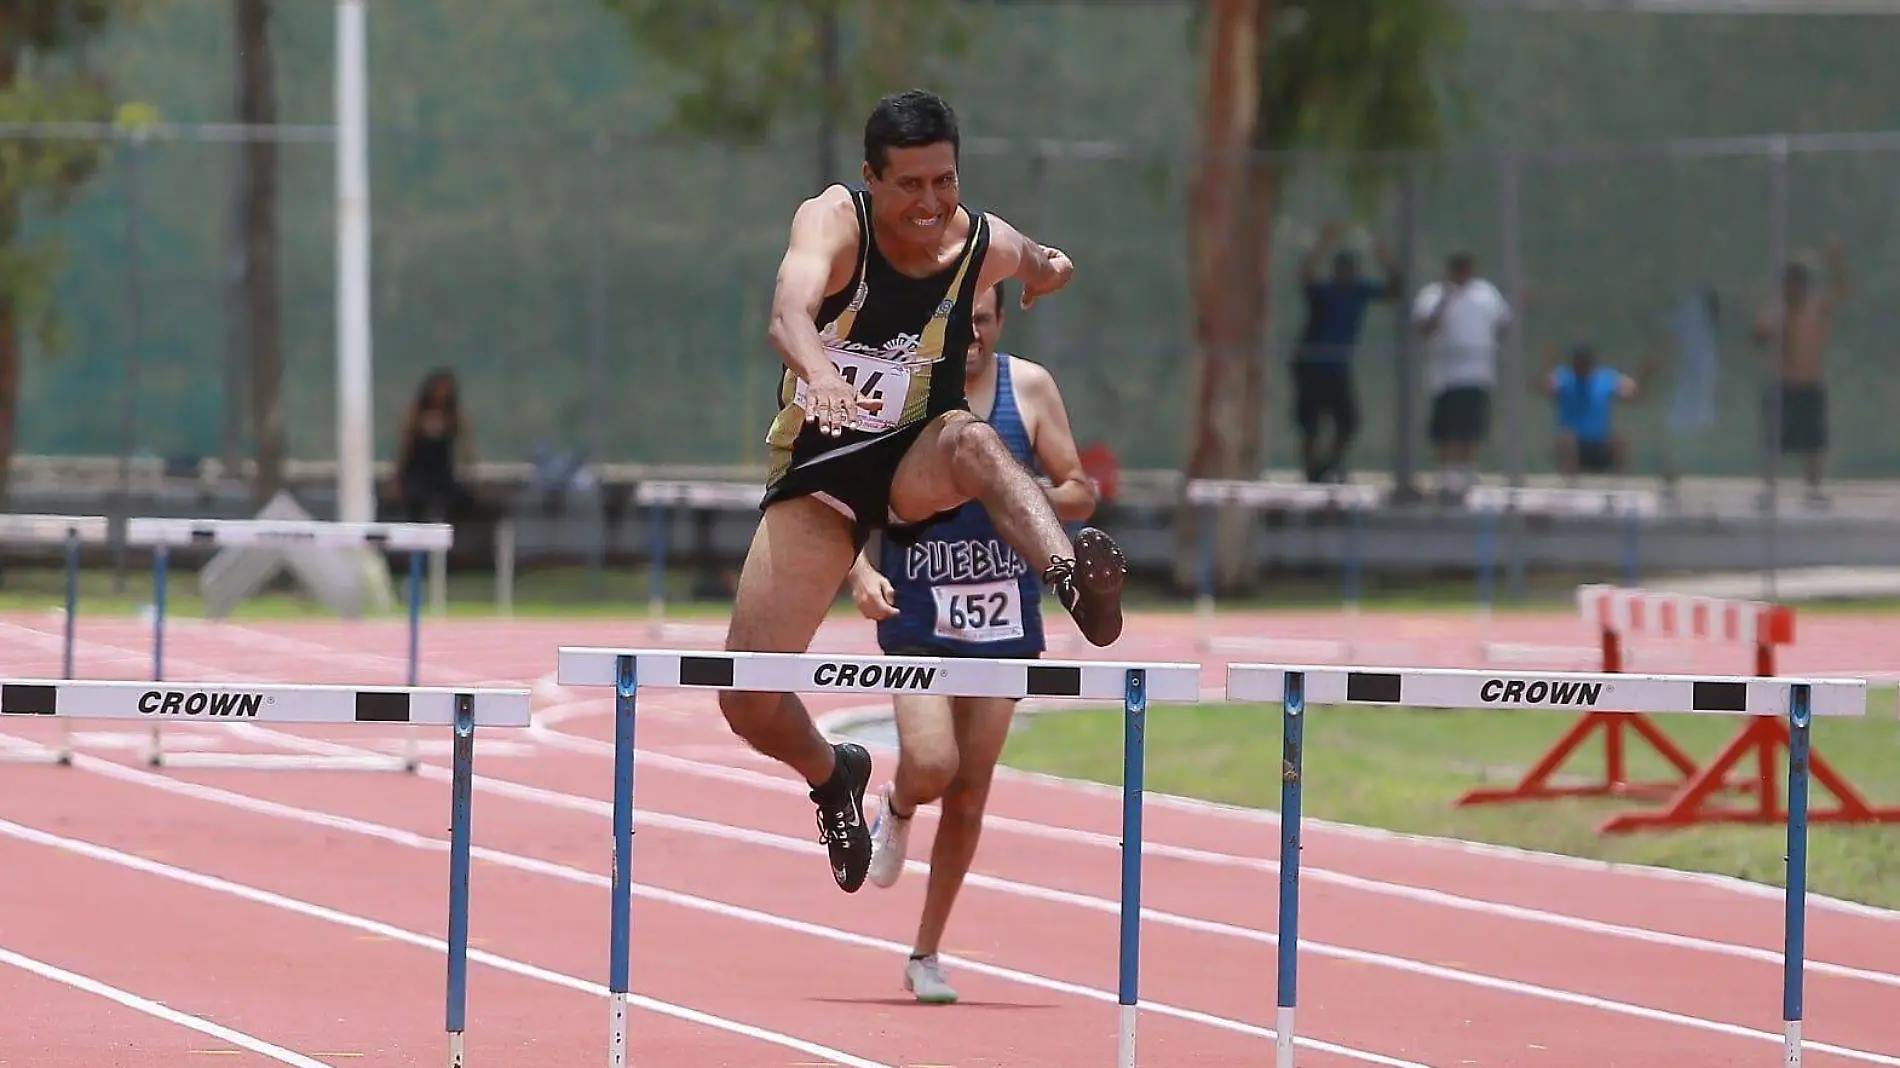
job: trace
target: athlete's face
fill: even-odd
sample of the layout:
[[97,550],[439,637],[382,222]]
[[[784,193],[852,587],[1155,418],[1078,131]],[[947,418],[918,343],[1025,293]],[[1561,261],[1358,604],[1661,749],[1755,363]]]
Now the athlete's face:
[[967,355],[965,368],[966,378],[975,379],[986,373],[994,361],[996,349],[1002,332],[1003,321],[994,286],[980,291],[975,298],[972,307],[973,340]]
[[865,182],[872,195],[878,221],[893,233],[919,241],[934,240],[947,224],[958,203],[958,180],[955,151],[947,141],[924,146],[888,149],[886,164],[881,174],[874,173],[867,161],[863,170]]

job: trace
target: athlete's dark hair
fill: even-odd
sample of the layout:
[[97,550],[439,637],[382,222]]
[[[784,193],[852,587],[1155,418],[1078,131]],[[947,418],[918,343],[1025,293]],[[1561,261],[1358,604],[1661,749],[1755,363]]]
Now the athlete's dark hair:
[[960,137],[955,113],[948,103],[933,93],[919,88],[884,96],[874,108],[864,127],[864,159],[874,173],[881,175],[888,164],[889,149],[916,147],[948,142],[956,154],[960,149]]
[[995,313],[998,319],[1003,318],[1007,293],[1005,281],[999,280],[992,288],[996,304]]

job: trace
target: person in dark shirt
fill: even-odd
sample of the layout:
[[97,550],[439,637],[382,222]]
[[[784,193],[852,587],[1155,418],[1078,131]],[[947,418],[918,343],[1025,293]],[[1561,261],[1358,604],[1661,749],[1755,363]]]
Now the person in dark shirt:
[[[1383,241],[1374,238],[1373,249],[1386,275],[1382,283],[1362,276],[1357,252],[1336,248],[1345,229],[1337,222],[1326,225],[1318,243],[1305,255],[1300,266],[1307,314],[1291,363],[1296,419],[1300,428],[1302,466],[1308,482],[1344,482],[1343,457],[1358,428],[1359,413],[1349,364],[1360,335],[1366,310],[1372,301],[1395,299],[1404,292],[1404,280]],[[1330,447],[1322,451],[1319,442],[1321,421],[1331,419],[1333,431]],[[1330,275],[1321,276],[1320,265],[1330,252],[1332,267]]]

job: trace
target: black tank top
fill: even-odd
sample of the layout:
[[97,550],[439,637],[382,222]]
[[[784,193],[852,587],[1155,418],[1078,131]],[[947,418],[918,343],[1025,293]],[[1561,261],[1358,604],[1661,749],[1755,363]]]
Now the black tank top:
[[976,288],[990,238],[985,215],[964,206],[971,224],[961,256],[949,266],[922,278],[900,274],[879,251],[870,215],[871,201],[868,191],[852,191],[859,227],[858,263],[845,287],[822,301],[815,323],[832,362],[862,393],[878,396],[885,402],[880,412],[859,412],[859,421],[838,437],[820,436],[816,426],[806,424],[801,406],[802,382],[788,367],[782,374],[779,392],[781,410],[768,436],[768,444],[812,454],[856,447],[964,406],[964,367],[968,348],[975,338],[972,317]]

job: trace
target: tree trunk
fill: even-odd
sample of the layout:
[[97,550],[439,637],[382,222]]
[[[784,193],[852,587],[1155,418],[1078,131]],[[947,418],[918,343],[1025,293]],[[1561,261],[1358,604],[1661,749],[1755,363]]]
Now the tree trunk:
[[[260,136],[243,141],[240,210],[243,248],[244,339],[248,355],[252,433],[255,453],[254,502],[260,507],[282,488],[285,438],[281,392],[282,365],[280,343],[277,206],[277,147],[274,141]],[[270,48],[271,0],[233,0],[237,67],[237,110],[239,123],[260,127],[275,124],[274,63]]]
[[[0,511],[8,510],[11,469],[15,451],[21,358],[20,331],[12,300],[0,294]],[[16,213],[16,204],[8,203],[0,208],[0,215],[6,216],[3,240],[10,240],[15,229],[11,222]]]
[[[1192,446],[1185,471],[1188,478],[1249,478],[1258,465],[1261,378],[1253,325],[1263,295],[1248,262],[1253,256],[1252,198],[1248,196],[1249,152],[1258,115],[1258,29],[1271,0],[1214,0],[1207,23],[1202,107],[1203,160],[1189,194],[1190,246],[1197,354]],[[1253,574],[1248,535],[1252,525],[1243,509],[1225,509],[1215,525],[1215,589],[1230,589]],[[1183,509],[1177,528],[1177,583],[1185,585],[1196,579],[1204,517],[1201,509]]]
[[[0,293],[0,511],[9,510],[10,479],[16,444],[21,364],[20,326],[14,301]],[[0,249],[11,248],[18,237],[20,214],[19,194],[14,191],[0,189]],[[17,58],[12,52],[0,52],[0,86],[12,86],[18,70]]]

